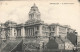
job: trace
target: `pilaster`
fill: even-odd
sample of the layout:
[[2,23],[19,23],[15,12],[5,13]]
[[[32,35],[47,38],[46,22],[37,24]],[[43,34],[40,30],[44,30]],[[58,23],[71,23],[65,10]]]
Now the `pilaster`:
[[14,28],[12,28],[12,37],[14,37]]
[[4,39],[6,38],[5,33],[4,27],[1,32],[1,38]]
[[43,36],[42,33],[42,25],[40,25],[39,28],[39,36]]
[[36,36],[35,32],[36,30],[35,29],[35,25],[34,28],[34,36]]
[[25,37],[25,28],[23,26],[21,29],[21,36],[24,37]]
[[53,36],[59,36],[59,26],[56,26],[55,29],[55,35]]

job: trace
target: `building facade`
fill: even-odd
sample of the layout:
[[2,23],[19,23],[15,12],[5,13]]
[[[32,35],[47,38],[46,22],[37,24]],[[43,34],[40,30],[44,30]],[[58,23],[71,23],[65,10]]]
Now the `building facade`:
[[[31,8],[29,13],[28,16],[29,14],[29,19],[24,23],[26,24],[18,24],[12,21],[8,21],[2,24],[0,24],[0,38],[4,40],[5,39],[6,40],[8,38],[18,38],[19,37],[23,38],[27,38],[31,39],[29,38],[38,39],[37,41],[40,41],[37,43],[41,44],[42,47],[43,42],[45,46],[49,40],[49,38],[52,38],[57,37],[61,39],[60,41],[63,43],[60,43],[58,42],[60,47],[59,48],[62,46],[60,45],[64,46],[63,44],[65,44],[65,46],[65,47],[68,46],[72,45],[73,46],[71,43],[72,42],[66,41],[67,42],[63,41],[64,40],[60,38],[68,39],[67,38],[67,32],[69,32],[69,33],[74,31],[76,30],[71,29],[69,26],[65,25],[61,25],[57,23],[53,23],[49,25],[50,24],[43,23],[45,22],[41,20],[41,13],[39,11],[38,7],[34,4]],[[72,48],[74,47],[69,47]],[[68,48],[64,48],[67,49],[68,49]]]

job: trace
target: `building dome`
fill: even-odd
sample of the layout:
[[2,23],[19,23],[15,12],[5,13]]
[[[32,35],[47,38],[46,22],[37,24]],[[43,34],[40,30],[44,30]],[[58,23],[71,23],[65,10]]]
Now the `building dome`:
[[30,8],[38,8],[35,4],[34,2],[34,5]]
[[37,6],[34,4],[31,8],[29,12],[29,20],[34,20],[32,19],[39,20],[40,20],[40,15],[41,15]]

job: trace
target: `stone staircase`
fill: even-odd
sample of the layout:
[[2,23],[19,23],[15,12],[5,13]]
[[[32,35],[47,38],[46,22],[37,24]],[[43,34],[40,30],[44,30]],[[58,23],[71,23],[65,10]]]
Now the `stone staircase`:
[[34,52],[38,50],[40,45],[35,43],[24,43],[23,46],[23,50],[25,51],[29,51]]
[[39,44],[31,43],[27,44],[24,44],[25,49],[26,48],[37,49],[39,46]]
[[3,41],[1,43],[1,50],[8,44],[7,40]]
[[65,45],[65,49],[67,50],[71,50],[75,47],[74,46],[71,41],[67,38],[63,38],[63,36],[61,39],[64,43]]
[[16,49],[17,45],[23,40],[8,40],[8,43],[2,48],[1,52],[11,52],[15,47]]

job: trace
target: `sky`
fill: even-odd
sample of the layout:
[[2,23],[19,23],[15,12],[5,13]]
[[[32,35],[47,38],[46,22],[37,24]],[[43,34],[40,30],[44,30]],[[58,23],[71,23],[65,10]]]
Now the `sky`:
[[55,0],[57,1],[53,0],[47,0],[49,1],[41,0],[37,0],[33,1],[35,0],[31,1],[30,0],[28,1],[0,1],[0,23],[4,23],[8,20],[14,21],[15,22],[19,24],[20,23],[25,23],[28,19],[29,15],[28,17],[28,14],[31,8],[32,5],[33,7],[34,3],[35,3],[39,10],[41,14],[41,20],[45,21],[44,22],[49,24],[54,23],[58,23],[62,25],[69,25],[72,27],[70,28],[76,29],[76,30],[80,36],[80,22],[79,24],[80,20],[80,2],[75,0],[66,0],[68,1],[60,0]]

